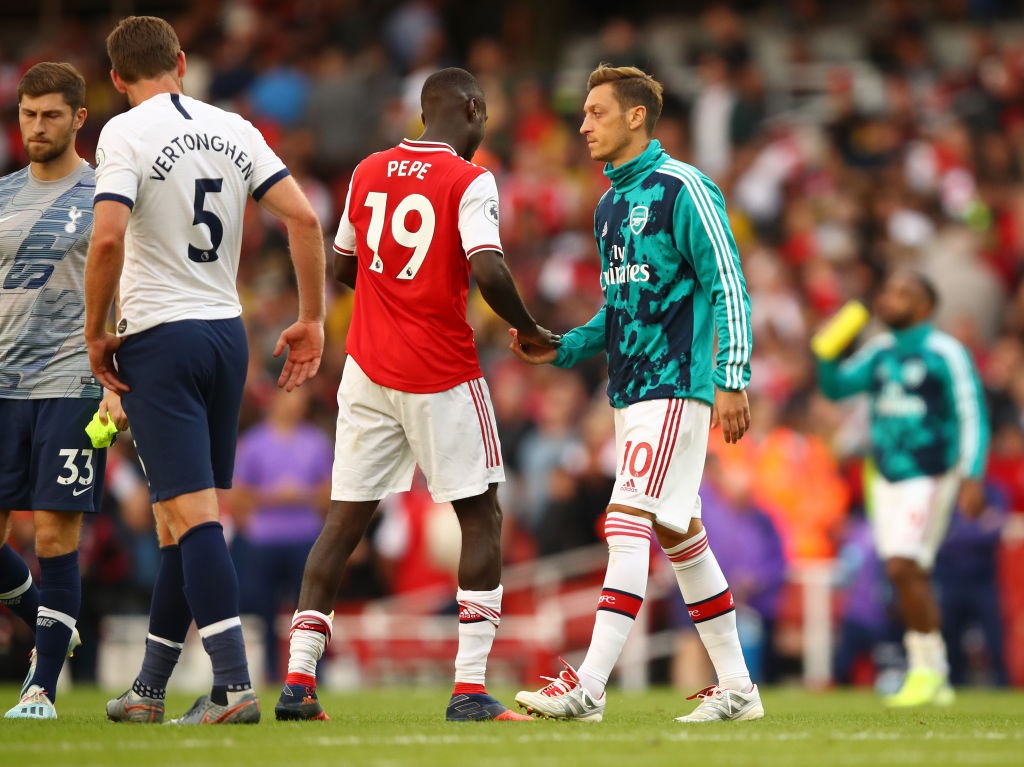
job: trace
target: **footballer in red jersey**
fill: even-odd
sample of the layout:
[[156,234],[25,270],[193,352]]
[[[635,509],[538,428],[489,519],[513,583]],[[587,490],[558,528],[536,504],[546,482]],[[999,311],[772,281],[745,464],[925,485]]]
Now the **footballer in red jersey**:
[[364,160],[354,172],[335,243],[335,273],[339,280],[355,289],[355,309],[347,340],[348,355],[338,393],[339,405],[331,501],[323,529],[309,555],[291,635],[288,674],[275,712],[278,719],[326,719],[316,696],[316,665],[332,633],[332,607],[349,559],[379,503],[389,493],[409,490],[418,465],[435,502],[452,504],[462,530],[457,601],[460,607],[454,690],[446,710],[447,721],[525,720],[485,692],[486,661],[501,617],[501,515],[496,496],[497,483],[505,479],[489,390],[482,376],[465,305],[471,276],[489,305],[516,330],[523,347],[557,348],[558,337],[538,326],[524,305],[502,255],[498,233],[498,197],[493,175],[469,161],[482,141],[486,116],[485,98],[474,76],[462,69],[448,68],[427,77],[422,92],[424,134]]
[[357,258],[359,287],[346,349],[374,383],[403,391],[420,393],[437,392],[481,376],[472,330],[466,319],[466,302],[470,277],[470,257],[483,250],[501,252],[498,228],[498,194],[492,173],[460,157],[450,145],[440,142],[405,140],[396,147],[370,156],[355,169],[334,247],[338,254]]

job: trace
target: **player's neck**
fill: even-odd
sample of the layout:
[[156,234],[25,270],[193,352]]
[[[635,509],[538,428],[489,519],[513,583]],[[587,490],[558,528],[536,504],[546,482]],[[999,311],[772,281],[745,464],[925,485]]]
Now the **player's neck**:
[[155,96],[167,93],[174,94],[183,94],[181,80],[171,74],[165,74],[158,78],[141,80],[126,86],[126,93],[129,103],[133,108]]
[[420,136],[415,139],[416,141],[425,142],[442,143],[452,147],[457,152],[459,152],[458,142],[453,141],[444,131],[433,132],[427,127]]
[[651,139],[645,137],[632,140],[616,157],[612,158],[609,162],[612,168],[617,168],[640,156],[649,147]]
[[72,147],[59,157],[49,161],[38,163],[30,162],[30,173],[37,181],[55,181],[65,178],[76,170],[81,165],[81,158]]

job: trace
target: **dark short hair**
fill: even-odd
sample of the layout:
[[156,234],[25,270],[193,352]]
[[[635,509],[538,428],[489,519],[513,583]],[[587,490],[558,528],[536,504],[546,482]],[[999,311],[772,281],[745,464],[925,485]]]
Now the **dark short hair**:
[[453,95],[465,94],[470,97],[479,97],[483,95],[482,89],[474,75],[467,70],[455,67],[449,67],[433,73],[425,79],[421,92],[421,106],[425,112],[429,104]]
[[63,62],[41,62],[31,67],[20,80],[17,91],[19,104],[24,96],[37,97],[58,92],[70,107],[73,113],[85,106],[86,83],[83,77],[73,65]]
[[641,69],[631,66],[615,67],[602,62],[589,76],[587,88],[588,92],[599,85],[611,83],[616,98],[621,106],[626,109],[643,105],[646,109],[645,127],[648,135],[653,135],[655,126],[661,114],[663,103],[663,85]]
[[121,20],[109,34],[106,41],[107,52],[113,69],[124,82],[134,83],[144,79],[154,79],[165,73],[175,71],[181,46],[173,27],[163,19],[151,16],[130,16]]

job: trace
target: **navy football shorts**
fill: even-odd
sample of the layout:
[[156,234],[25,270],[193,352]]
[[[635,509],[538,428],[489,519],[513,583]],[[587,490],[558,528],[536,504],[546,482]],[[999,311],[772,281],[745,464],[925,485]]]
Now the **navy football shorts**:
[[0,422],[5,428],[0,440],[0,510],[96,512],[101,504],[106,457],[106,449],[94,449],[84,429],[99,406],[99,400],[90,398],[0,399]]
[[121,398],[149,485],[153,503],[212,487],[231,488],[237,438],[239,414],[248,364],[248,342],[241,317],[221,320],[185,320],[162,324],[125,338],[115,355],[120,378],[132,389]]

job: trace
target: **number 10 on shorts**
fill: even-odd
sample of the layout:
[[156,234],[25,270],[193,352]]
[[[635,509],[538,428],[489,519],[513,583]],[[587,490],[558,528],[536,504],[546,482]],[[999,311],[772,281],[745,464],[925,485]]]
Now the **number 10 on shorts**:
[[625,443],[622,466],[619,471],[619,475],[625,475],[627,470],[632,477],[639,478],[647,474],[651,467],[655,453],[650,443],[646,442],[635,443],[631,440]]

